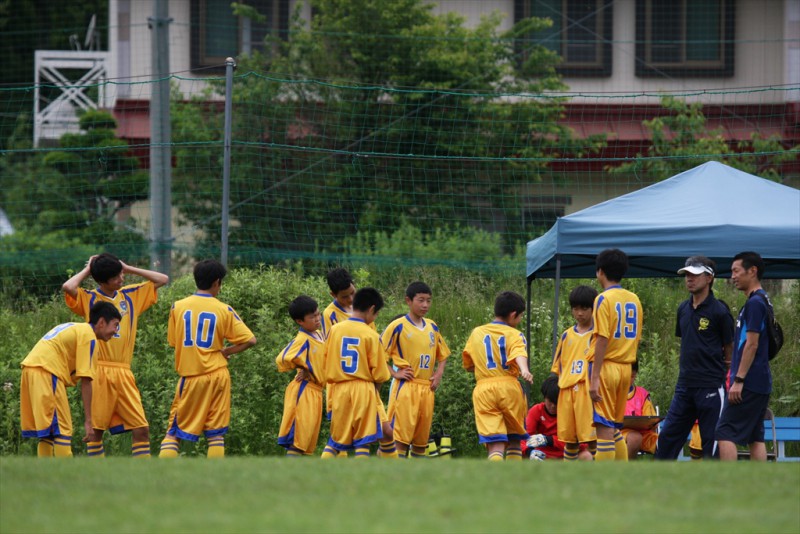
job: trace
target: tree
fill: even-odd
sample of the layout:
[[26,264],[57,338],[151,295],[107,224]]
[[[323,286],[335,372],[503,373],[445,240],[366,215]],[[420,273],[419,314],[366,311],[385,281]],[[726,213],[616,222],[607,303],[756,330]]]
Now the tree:
[[[464,18],[453,13],[434,15],[431,6],[417,0],[312,0],[314,16],[308,27],[297,16],[288,41],[275,40],[267,54],[240,59],[234,92],[234,142],[231,216],[241,223],[231,235],[231,249],[252,247],[278,254],[284,251],[341,253],[345,237],[370,228],[393,229],[403,220],[425,229],[442,223],[494,224],[523,233],[528,229],[516,225],[520,208],[516,193],[522,185],[538,180],[549,159],[566,152],[580,154],[567,129],[556,123],[563,109],[558,98],[540,98],[544,92],[565,89],[554,69],[559,57],[539,45],[519,53],[518,38],[550,22],[532,19],[521,22],[511,32],[501,33],[498,13],[484,18],[475,28],[466,28]],[[204,144],[177,148],[176,197],[185,207],[184,216],[205,231],[209,245],[218,239],[218,224],[211,212],[218,209],[219,146]],[[178,111],[173,132],[199,133],[188,125],[222,121]],[[221,129],[202,128],[200,139],[219,142]],[[208,149],[207,159],[199,166],[197,154]]]
[[645,173],[650,180],[663,180],[707,162],[712,159],[746,172],[779,181],[781,175],[780,164],[796,160],[800,154],[800,147],[785,147],[781,139],[774,136],[766,139],[754,132],[750,140],[728,143],[719,130],[708,130],[706,118],[700,102],[692,104],[674,97],[666,97],[660,102],[668,114],[647,120],[642,123],[652,136],[651,147],[646,154],[637,154],[637,161],[607,168],[612,174]]
[[29,273],[38,280],[28,288],[31,293],[47,294],[54,289],[49,283],[42,287],[42,282],[64,277],[66,265],[78,266],[87,258],[86,251],[102,249],[118,253],[131,262],[147,257],[147,242],[133,219],[123,225],[116,220],[117,211],[148,196],[148,174],[139,170],[139,160],[132,156],[126,142],[114,137],[116,123],[110,113],[103,111],[88,111],[80,117],[81,134],[64,134],[59,142],[61,150],[31,154],[30,122],[22,118],[14,135],[9,138],[9,146],[16,150],[0,161],[0,201],[15,229],[15,234],[0,238],[3,247],[15,252],[0,265],[0,279],[17,280]]

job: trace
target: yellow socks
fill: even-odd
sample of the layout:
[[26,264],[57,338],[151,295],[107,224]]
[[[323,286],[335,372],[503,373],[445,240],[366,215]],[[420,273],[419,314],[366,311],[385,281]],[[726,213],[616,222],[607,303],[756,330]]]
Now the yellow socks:
[[56,436],[54,440],[54,451],[55,457],[72,457],[73,455],[71,447],[71,436]]
[[616,455],[615,447],[615,443],[613,439],[609,440],[597,439],[597,450],[595,458],[596,461],[607,461],[614,460]]
[[503,453],[499,451],[493,451],[495,452],[490,452],[488,455],[488,460],[491,461],[502,461],[504,460]]
[[387,442],[379,442],[379,446],[378,455],[385,458],[398,458],[395,440],[392,440]]
[[286,456],[289,457],[293,457],[297,458],[302,456],[302,452],[296,449],[291,448],[287,448],[286,451]]
[[329,445],[326,445],[321,456],[322,459],[325,459],[336,458],[340,452],[335,449]]
[[87,444],[87,456],[91,457],[102,458],[104,457],[104,450],[103,441],[98,441],[94,442],[90,440]]
[[370,447],[367,446],[363,447],[356,447],[355,450],[355,455],[356,459],[360,459],[369,458],[370,454],[369,448]]
[[207,458],[221,458],[225,456],[224,436],[220,435],[218,436],[207,437],[207,442],[208,446],[207,453]]
[[54,443],[53,439],[49,438],[41,438],[38,443],[37,450],[37,456],[41,458],[42,457],[54,457]]
[[615,460],[620,461],[628,461],[628,452],[626,442],[620,431],[616,430],[614,435],[615,445]]
[[133,442],[132,447],[132,457],[137,458],[150,458],[150,445],[148,441],[143,441],[141,442]]
[[522,461],[522,452],[520,448],[514,447],[510,447],[506,449],[505,459],[509,461]]
[[177,438],[167,435],[161,443],[159,457],[162,458],[177,458],[179,455],[179,443]]
[[565,443],[564,454],[564,461],[577,461],[579,452],[579,443]]

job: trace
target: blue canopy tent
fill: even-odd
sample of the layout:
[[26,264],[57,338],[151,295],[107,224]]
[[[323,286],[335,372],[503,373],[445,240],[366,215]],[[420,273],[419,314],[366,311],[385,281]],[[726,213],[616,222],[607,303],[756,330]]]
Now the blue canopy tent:
[[[754,250],[763,257],[766,265],[765,277],[779,279],[800,278],[800,190],[769,181],[712,161],[645,188],[604,202],[558,219],[550,230],[527,245],[528,306],[530,307],[532,281],[536,278],[556,278],[554,317],[558,314],[560,278],[593,278],[595,274],[595,255],[606,248],[620,248],[629,255],[630,266],[626,277],[655,277],[674,276],[688,256],[702,254],[715,260],[719,267],[718,276],[728,274],[732,257],[743,250]],[[554,321],[554,340],[559,335]],[[530,338],[530,321],[526,331]]]

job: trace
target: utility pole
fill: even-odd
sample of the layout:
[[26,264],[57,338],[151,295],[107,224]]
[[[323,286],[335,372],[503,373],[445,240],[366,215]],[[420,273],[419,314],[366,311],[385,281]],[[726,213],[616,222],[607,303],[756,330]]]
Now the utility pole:
[[169,38],[169,25],[172,19],[168,17],[168,0],[154,0],[154,16],[148,19],[148,26],[151,31],[151,53],[152,83],[150,106],[150,131],[151,135],[150,156],[150,210],[151,214],[150,255],[152,268],[164,274],[170,274],[172,241],[171,230],[171,149],[170,104]]

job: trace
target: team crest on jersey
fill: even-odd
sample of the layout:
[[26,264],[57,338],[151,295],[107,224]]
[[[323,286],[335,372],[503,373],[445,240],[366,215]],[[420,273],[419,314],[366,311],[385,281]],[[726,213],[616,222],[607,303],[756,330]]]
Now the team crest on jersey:
[[698,330],[701,331],[707,330],[710,324],[710,322],[708,318],[702,317],[699,322],[699,326]]
[[430,332],[430,342],[429,347],[432,348],[435,346],[435,336],[433,332]]
[[126,301],[123,301],[119,302],[119,310],[121,315],[124,316],[129,313],[128,312],[128,306]]

